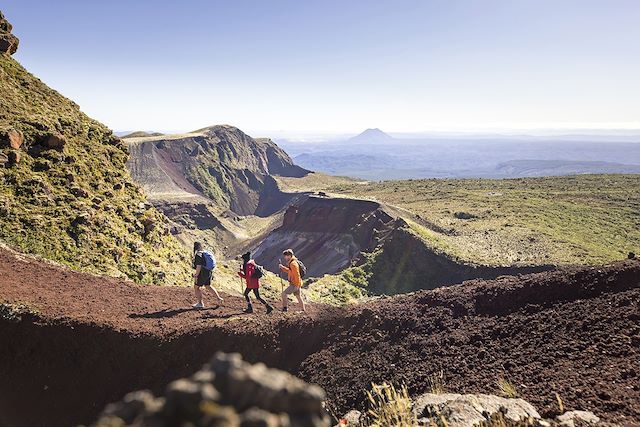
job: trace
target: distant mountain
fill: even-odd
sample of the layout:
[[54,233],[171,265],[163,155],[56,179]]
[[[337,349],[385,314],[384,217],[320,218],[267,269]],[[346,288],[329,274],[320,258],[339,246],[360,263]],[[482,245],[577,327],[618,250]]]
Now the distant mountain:
[[393,140],[393,137],[392,137],[381,130],[377,128],[371,128],[367,129],[358,135],[353,137],[348,140],[349,142],[364,143],[378,143],[387,142]]
[[295,158],[297,164],[304,168],[320,172],[369,180],[409,179],[414,178],[502,178],[532,176],[546,176],[591,173],[637,173],[640,166],[640,143],[603,141],[599,142],[571,141],[544,139],[507,138],[485,139],[469,137],[422,139],[394,138],[385,141],[350,143],[346,141],[306,142],[297,143],[289,141],[281,146]]

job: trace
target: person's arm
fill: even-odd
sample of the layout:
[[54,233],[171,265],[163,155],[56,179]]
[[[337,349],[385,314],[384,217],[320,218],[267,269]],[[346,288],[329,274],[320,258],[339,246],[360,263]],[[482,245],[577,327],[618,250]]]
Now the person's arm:
[[281,270],[281,271],[286,272],[287,272],[287,273],[291,271],[291,269],[281,264],[279,266]]

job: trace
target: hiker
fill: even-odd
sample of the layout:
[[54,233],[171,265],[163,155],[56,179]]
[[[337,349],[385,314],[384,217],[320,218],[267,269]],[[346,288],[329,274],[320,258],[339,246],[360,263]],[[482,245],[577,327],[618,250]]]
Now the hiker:
[[203,300],[202,287],[206,287],[208,291],[214,293],[220,304],[224,301],[216,289],[211,286],[213,271],[216,266],[215,258],[211,252],[203,249],[203,246],[201,242],[194,242],[194,255],[193,268],[195,269],[194,278],[194,291],[197,302],[191,307],[199,309],[204,308]]
[[286,265],[279,264],[280,271],[288,273],[289,286],[282,292],[282,300],[283,306],[282,311],[287,312],[288,310],[288,294],[294,294],[303,309],[301,310],[306,312],[306,306],[301,294],[301,290],[302,280],[300,266],[299,262],[295,256],[292,249],[288,249],[283,252],[284,261]]
[[253,259],[251,259],[251,253],[248,252],[242,255],[243,264],[238,274],[242,278],[246,280],[246,288],[244,292],[244,296],[248,305],[244,312],[247,313],[253,313],[253,307],[249,295],[252,290],[257,300],[263,304],[266,308],[267,315],[273,311],[273,307],[261,297],[259,292],[260,282],[260,277],[262,277],[262,273]]

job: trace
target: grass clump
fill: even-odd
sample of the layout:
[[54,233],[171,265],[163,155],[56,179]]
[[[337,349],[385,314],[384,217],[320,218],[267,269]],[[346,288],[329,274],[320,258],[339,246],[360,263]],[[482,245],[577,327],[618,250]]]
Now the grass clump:
[[504,397],[511,398],[518,398],[518,393],[516,387],[509,381],[501,377],[496,380],[496,384],[499,394]]
[[444,370],[439,371],[435,372],[430,375],[427,380],[429,392],[435,394],[444,394],[446,391],[445,385]]
[[398,389],[393,385],[385,382],[381,384],[372,384],[372,389],[367,392],[369,407],[366,418],[363,424],[367,427],[408,427],[417,425],[417,419],[412,409],[412,403],[407,389],[404,385]]

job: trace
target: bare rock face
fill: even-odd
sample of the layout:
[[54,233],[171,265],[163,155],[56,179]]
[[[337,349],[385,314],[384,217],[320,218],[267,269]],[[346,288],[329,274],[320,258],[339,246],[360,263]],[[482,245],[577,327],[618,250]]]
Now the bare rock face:
[[19,43],[19,39],[15,35],[11,34],[12,29],[12,25],[7,21],[0,10],[0,53],[12,55],[17,51]]
[[211,361],[189,379],[181,379],[168,384],[163,397],[155,397],[148,391],[131,392],[120,402],[108,405],[94,425],[100,427],[123,426],[145,426],[164,427],[186,425],[244,427],[260,426],[277,427],[329,427],[330,418],[323,408],[324,392],[320,387],[309,384],[285,372],[268,368],[262,364],[252,365],[243,361],[240,355],[218,353]]

